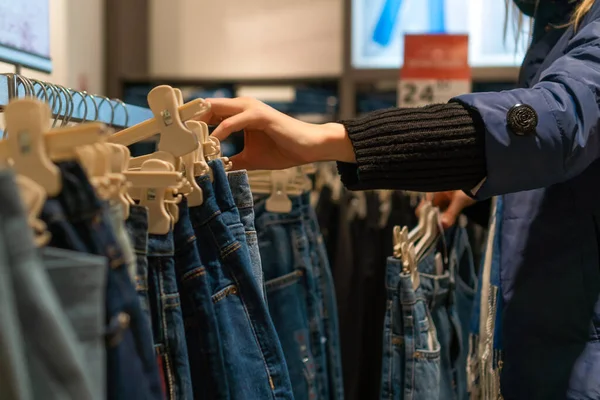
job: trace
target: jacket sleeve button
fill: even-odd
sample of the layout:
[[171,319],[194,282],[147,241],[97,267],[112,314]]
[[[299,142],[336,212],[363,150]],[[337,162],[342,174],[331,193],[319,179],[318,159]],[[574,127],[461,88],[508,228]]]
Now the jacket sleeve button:
[[507,114],[507,119],[508,127],[516,134],[521,136],[534,134],[536,132],[536,128],[538,124],[538,116],[535,110],[531,106],[523,104],[517,104],[510,108]]

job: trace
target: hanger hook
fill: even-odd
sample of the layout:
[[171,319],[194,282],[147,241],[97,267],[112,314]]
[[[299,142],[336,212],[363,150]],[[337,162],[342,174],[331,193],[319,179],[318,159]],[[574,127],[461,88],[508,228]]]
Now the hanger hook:
[[83,103],[84,107],[84,112],[83,117],[81,122],[84,123],[88,120],[87,119],[88,108],[86,99],[82,93],[83,92],[72,90],[74,89],[68,89],[73,92],[74,95],[78,95],[80,96],[82,100],[79,104],[77,108],[78,112],[80,108],[82,103]]
[[[32,83],[33,81],[33,86],[35,92],[35,85],[39,85],[40,89],[36,92],[34,94],[34,96],[42,101],[47,104],[48,104],[48,95],[46,86],[40,81],[35,79],[31,79]],[[43,94],[43,99],[41,96],[42,92]]]
[[108,97],[98,95],[96,96],[102,99],[100,103],[98,105],[98,110],[100,111],[103,104],[108,101],[108,103],[111,108],[111,115],[109,125],[112,129],[115,115],[115,106],[112,102]]
[[19,84],[22,84],[24,88],[25,94],[24,92],[24,97],[28,97],[32,95],[33,95],[33,90],[31,90],[32,85],[30,81],[25,77],[21,75],[17,74],[15,74],[15,81],[16,79],[15,89],[17,96],[15,97],[18,97],[19,88]]
[[94,118],[89,121],[95,121],[98,119],[99,115],[99,110],[98,105],[95,100],[95,96],[94,95],[87,92],[88,91],[83,91],[83,93],[86,97],[86,104],[88,96],[92,101],[92,103],[94,107],[95,113]]
[[126,105],[122,100],[118,99],[112,99],[112,101],[116,101],[115,102],[120,104],[124,110],[125,112],[125,121],[123,125],[124,128],[127,128],[129,123],[129,115],[128,110]]
[[[69,103],[67,94],[63,91],[61,85],[53,84],[55,90],[57,94],[57,98],[59,98],[61,103],[60,108],[57,113],[56,117],[56,121],[61,120],[61,127],[65,125],[65,120],[68,114],[70,105]],[[64,111],[62,105],[63,95],[65,104]]]
[[57,110],[53,105],[52,110],[52,111],[54,115],[54,119],[52,124],[52,128],[55,128],[62,110],[63,106],[62,98],[61,97],[58,89],[56,85],[47,83],[52,90],[58,102],[58,106]]
[[61,127],[63,127],[67,125],[70,121],[72,117],[74,108],[73,97],[70,91],[63,86],[57,85],[59,86],[57,86],[60,91],[64,93],[66,102],[66,107],[64,115],[62,120]]

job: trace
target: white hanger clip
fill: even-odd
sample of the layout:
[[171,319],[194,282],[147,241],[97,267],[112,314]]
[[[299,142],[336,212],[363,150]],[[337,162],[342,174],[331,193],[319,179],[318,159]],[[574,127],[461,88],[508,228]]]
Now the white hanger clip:
[[276,171],[271,171],[271,195],[266,201],[266,210],[270,212],[279,213],[289,213],[292,209],[292,202],[288,196],[286,187],[289,182],[289,175],[287,171],[283,170]]

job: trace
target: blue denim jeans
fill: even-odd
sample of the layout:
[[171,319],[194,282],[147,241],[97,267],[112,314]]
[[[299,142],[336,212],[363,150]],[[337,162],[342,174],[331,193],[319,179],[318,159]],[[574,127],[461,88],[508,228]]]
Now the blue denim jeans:
[[126,227],[134,251],[136,268],[135,273],[135,288],[137,293],[143,310],[147,317],[148,325],[151,326],[151,321],[149,300],[148,293],[148,261],[147,257],[148,249],[148,211],[146,207],[131,204],[129,217],[126,222]]
[[190,369],[194,395],[194,399],[216,400],[229,399],[227,380],[217,318],[212,300],[211,288],[206,272],[199,255],[198,246],[203,244],[198,243],[191,221],[187,200],[183,199],[179,206],[179,219],[174,228],[175,258],[175,266],[180,295],[190,365]]
[[73,161],[58,164],[61,171],[63,189],[57,197],[47,201],[42,212],[42,217],[52,235],[51,246],[107,257],[106,307],[105,311],[106,319],[105,337],[107,352],[107,397],[111,399],[159,399],[163,398],[156,361],[152,347],[151,331],[130,278],[119,246],[114,235],[109,215],[108,205],[98,199],[81,166]]
[[325,392],[326,375],[319,375],[326,367],[322,322],[321,300],[318,290],[318,281],[313,272],[310,244],[303,219],[303,204],[300,197],[294,197],[292,201],[292,211],[288,213],[273,213],[266,210],[266,199],[261,199],[256,202],[255,210],[258,239],[270,312],[276,327],[285,355],[296,399],[322,399]]
[[315,211],[310,203],[310,193],[305,193],[301,198],[303,205],[303,213],[313,264],[322,304],[323,337],[325,342],[325,367],[322,372],[325,376],[324,386],[328,388],[325,394],[327,398],[338,400],[344,399],[344,392],[339,331],[339,327],[337,307],[335,288],[327,253]]
[[457,395],[459,400],[467,400],[469,397],[467,379],[467,367],[469,348],[469,339],[471,319],[473,311],[477,280],[473,255],[467,232],[465,228],[457,226],[452,230],[448,232],[447,237],[450,244],[450,271],[454,274],[455,288],[455,310],[460,324],[461,336],[461,347],[456,369],[457,375]]
[[148,293],[150,305],[154,344],[164,382],[167,400],[185,400],[193,398],[193,393],[187,346],[178,286],[175,268],[173,231],[166,234],[149,234],[148,249]]
[[453,266],[440,275],[436,273],[434,254],[432,253],[419,263],[420,279],[420,289],[425,297],[432,320],[435,327],[438,341],[440,345],[440,400],[454,400],[459,398],[459,393],[466,393],[466,362],[461,364],[460,354],[467,348],[462,341],[462,331],[456,310],[454,274]]
[[85,360],[77,335],[66,314],[39,257],[15,181],[11,171],[1,171],[0,176],[0,277],[0,287],[2,291],[2,323],[0,327],[0,363],[3,367],[0,379],[2,398],[45,398],[50,399],[73,398],[94,398],[93,388],[85,369]]
[[265,296],[264,289],[264,279],[255,224],[254,205],[253,198],[249,183],[247,172],[243,170],[230,172],[227,175],[234,200],[239,212],[241,221],[245,229],[246,239],[251,261],[253,273],[263,297]]
[[105,313],[106,273],[107,261],[104,257],[54,248],[43,248],[42,253],[42,260],[51,282],[57,293],[63,309],[75,331],[78,337],[85,363],[85,371],[95,396],[100,399],[106,398],[106,354],[104,337]]
[[293,399],[287,368],[279,340],[252,270],[251,260],[246,244],[238,239],[246,236],[245,232],[228,186],[225,170],[220,161],[210,162],[214,177],[215,187],[210,181],[210,176],[197,177],[197,182],[204,192],[204,203],[190,210],[191,217],[203,266],[211,286],[212,301],[214,305],[228,383],[230,399],[246,398],[251,399]]
[[128,272],[133,283],[136,285],[136,274],[137,270],[136,255],[134,251],[132,239],[127,231],[125,222],[123,219],[123,211],[121,205],[117,203],[110,205],[110,214],[111,222],[116,239],[122,250],[123,257],[127,267]]
[[384,323],[384,341],[382,373],[381,399],[402,399],[427,400],[440,399],[440,346],[425,297],[420,287],[414,290],[410,274],[405,274],[402,270],[402,261],[395,258],[388,258],[386,275],[387,307]]

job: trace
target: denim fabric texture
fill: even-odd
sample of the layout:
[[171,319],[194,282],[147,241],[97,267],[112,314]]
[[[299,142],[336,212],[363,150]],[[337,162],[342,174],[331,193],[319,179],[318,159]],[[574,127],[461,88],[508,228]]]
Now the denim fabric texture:
[[255,224],[254,205],[253,198],[249,183],[247,172],[243,170],[230,172],[227,175],[234,200],[239,213],[241,221],[244,227],[246,239],[252,265],[252,271],[263,296],[265,296],[264,289],[264,279]]
[[98,199],[81,166],[74,162],[59,163],[62,179],[62,191],[57,197],[46,202],[42,215],[52,235],[51,246],[103,256],[107,258],[106,313],[105,337],[107,353],[107,397],[111,399],[161,399],[162,394],[156,361],[152,349],[151,332],[125,265],[120,248],[114,235],[108,211],[108,205]]
[[427,400],[440,398],[440,346],[424,295],[419,286],[415,292],[410,274],[403,273],[401,260],[391,257],[388,258],[386,284],[388,303],[384,324],[384,345],[382,373],[381,399],[402,399]]
[[95,399],[106,399],[106,353],[104,337],[105,318],[107,258],[63,249],[45,247],[41,253],[42,260],[51,282],[57,293],[63,309],[77,335],[85,364],[85,371]]
[[129,216],[126,222],[126,228],[128,233],[135,253],[136,267],[135,278],[134,282],[136,291],[138,295],[142,308],[147,317],[149,326],[151,326],[151,321],[149,300],[148,293],[148,261],[147,257],[148,251],[148,211],[146,207],[131,204]]
[[0,399],[4,400],[19,399],[32,399],[32,391],[25,350],[25,340],[20,323],[17,307],[17,297],[13,283],[13,276],[9,262],[9,254],[4,236],[4,231],[0,229],[0,317],[2,321],[0,328],[0,363],[3,367],[0,376],[0,386],[2,390],[0,394]]
[[135,287],[136,281],[136,274],[137,270],[136,255],[134,251],[132,240],[128,234],[123,216],[123,210],[121,204],[110,204],[110,214],[111,222],[116,239],[121,248],[126,266],[131,279]]
[[194,399],[216,400],[229,399],[228,387],[218,323],[212,299],[211,289],[206,270],[200,258],[197,239],[191,222],[187,199],[184,198],[179,205],[179,219],[174,228],[175,260],[175,267],[181,302],[189,359]]
[[462,339],[462,330],[456,309],[455,290],[455,275],[453,269],[454,265],[449,269],[440,274],[436,271],[435,260],[435,255],[433,252],[420,261],[418,267],[420,274],[420,289],[424,296],[434,325],[436,329],[437,339],[440,345],[440,370],[439,395],[438,400],[454,400],[459,398],[459,393],[466,394],[466,358],[461,365],[461,356],[467,348]]
[[193,392],[186,339],[179,293],[175,268],[173,231],[166,234],[149,234],[148,251],[148,287],[154,343],[156,353],[163,376],[163,382],[165,386],[166,398],[170,400],[185,400],[193,398]]
[[461,348],[456,370],[457,374],[457,396],[459,400],[465,400],[469,399],[467,377],[467,367],[469,348],[469,340],[471,317],[473,313],[477,279],[473,254],[466,229],[458,226],[446,233],[450,244],[450,271],[454,273],[455,279],[455,307],[461,330]]
[[325,351],[326,369],[325,384],[328,388],[326,398],[338,400],[344,399],[344,389],[342,367],[338,314],[337,310],[336,293],[329,260],[314,208],[310,205],[310,193],[306,192],[301,198],[303,205],[303,212],[313,265],[321,298],[322,312],[323,339],[325,344]]
[[293,395],[286,364],[279,340],[252,270],[251,259],[245,242],[240,242],[239,238],[245,238],[245,232],[232,196],[222,162],[218,160],[209,162],[214,177],[214,188],[209,176],[201,176],[196,179],[204,194],[204,202],[201,206],[192,208],[190,212],[201,258],[211,286],[212,299],[215,309],[229,390],[230,399],[292,399]]
[[[19,191],[11,171],[2,171],[0,176],[0,240],[3,248],[2,255],[5,272],[1,279],[12,289],[13,297],[8,304],[14,307],[2,324],[0,344],[1,364],[16,368],[13,372],[2,369],[7,378],[14,378],[15,381],[4,382],[5,377],[0,378],[7,386],[2,386],[2,397],[11,393],[20,398],[28,395],[33,399],[95,399],[92,386],[85,372],[85,360],[75,331],[63,309],[56,292],[44,268],[33,240],[33,236],[19,196]],[[21,328],[21,337],[17,339],[14,335],[16,327],[4,327],[11,320]],[[9,339],[8,345],[14,345],[15,349],[10,349],[7,358],[5,353],[6,345],[1,342]],[[24,370],[23,360],[28,364]],[[15,355],[22,360],[14,360]]]
[[[322,387],[323,377],[318,375],[318,362],[324,363],[324,344],[321,340],[322,336],[322,320],[320,310],[320,299],[316,290],[316,280],[314,276],[309,242],[303,218],[303,204],[300,197],[293,197],[292,202],[292,209],[290,213],[274,213],[266,210],[266,199],[258,199],[255,206],[256,224],[269,308],[272,317],[284,351],[294,393],[295,399],[322,399]],[[317,363],[316,356],[320,357]]]

